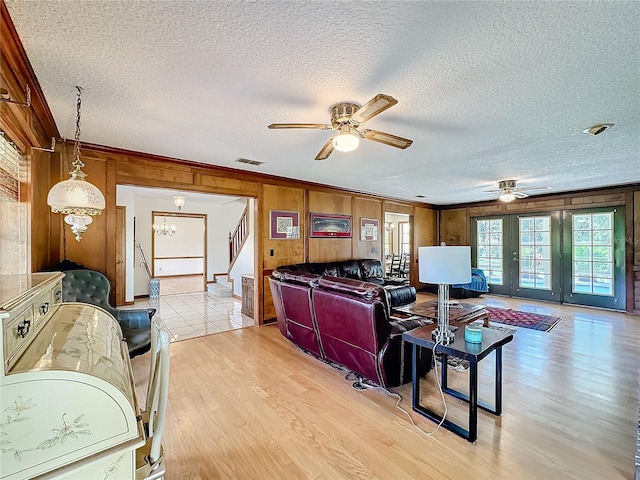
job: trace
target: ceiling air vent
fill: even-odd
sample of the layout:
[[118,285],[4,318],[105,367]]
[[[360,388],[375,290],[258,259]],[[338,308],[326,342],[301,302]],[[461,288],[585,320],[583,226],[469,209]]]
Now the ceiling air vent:
[[424,195],[418,194],[420,195],[416,195],[416,198],[425,198],[425,195]]
[[251,165],[255,165],[258,166],[263,164],[264,162],[257,161],[244,158],[239,158],[235,161],[237,162]]

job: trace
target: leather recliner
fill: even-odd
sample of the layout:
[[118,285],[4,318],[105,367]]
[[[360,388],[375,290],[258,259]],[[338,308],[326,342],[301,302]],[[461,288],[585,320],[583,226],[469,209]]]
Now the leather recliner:
[[[395,387],[411,381],[412,371],[411,356],[411,346],[402,340],[402,332],[431,323],[429,319],[414,317],[402,319],[393,317],[388,290],[377,284],[348,278],[325,276],[304,272],[297,273],[280,273],[277,279],[272,276],[269,280],[280,332],[296,345],[322,359],[337,363],[383,387]],[[421,348],[419,364],[419,376],[427,372],[431,364],[431,352]]]
[[110,284],[107,278],[100,272],[87,269],[67,270],[62,280],[62,301],[87,303],[101,307],[113,316],[118,322],[122,330],[123,337],[127,343],[130,358],[145,353],[151,349],[151,319],[156,312],[155,308],[143,309],[116,309],[109,304]]

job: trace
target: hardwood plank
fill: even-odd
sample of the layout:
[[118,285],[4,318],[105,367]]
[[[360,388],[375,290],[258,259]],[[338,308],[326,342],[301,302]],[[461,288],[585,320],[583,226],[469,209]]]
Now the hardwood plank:
[[[171,383],[167,425],[163,442],[166,452],[167,478],[202,479],[230,478],[245,479],[410,479],[538,479],[543,478],[628,479],[633,477],[637,417],[639,318],[622,313],[487,295],[468,302],[531,311],[564,318],[551,333],[518,328],[513,341],[503,349],[504,412],[501,418],[479,412],[477,442],[473,445],[442,428],[429,438],[419,432],[395,406],[396,399],[380,389],[355,390],[342,372],[302,352],[285,339],[275,326],[250,327],[171,344]],[[492,401],[494,359],[492,355],[480,363],[480,398]],[[410,412],[416,424],[430,433],[436,425],[411,410],[411,385],[392,389],[403,397],[400,405]],[[424,403],[438,409],[443,407],[432,372],[422,380]],[[148,374],[148,355],[133,358],[139,398],[143,398]],[[446,396],[450,419],[466,422],[466,403]],[[465,390],[468,380],[467,372],[449,371],[449,385]],[[419,293],[419,302],[433,297]]]

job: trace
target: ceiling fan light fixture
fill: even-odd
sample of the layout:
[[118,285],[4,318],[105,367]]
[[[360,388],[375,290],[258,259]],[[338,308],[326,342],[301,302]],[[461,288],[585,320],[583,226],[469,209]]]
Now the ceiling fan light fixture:
[[355,150],[359,145],[359,137],[353,133],[352,128],[347,124],[343,124],[340,129],[340,134],[333,138],[333,145],[334,149],[343,152],[349,152]]
[[500,194],[499,200],[506,203],[513,201],[516,198],[514,194],[510,192],[506,192],[501,195]]

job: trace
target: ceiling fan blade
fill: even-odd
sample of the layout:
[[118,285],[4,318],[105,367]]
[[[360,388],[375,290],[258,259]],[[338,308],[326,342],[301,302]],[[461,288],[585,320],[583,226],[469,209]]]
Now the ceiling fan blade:
[[326,130],[334,128],[328,124],[305,124],[283,123],[275,123],[268,126],[269,129],[286,129],[293,128],[312,129],[316,129]]
[[318,154],[315,158],[315,160],[323,160],[329,157],[331,153],[332,153],[334,149],[333,142],[333,138],[331,138],[322,148]]
[[358,125],[367,121],[387,109],[398,103],[396,99],[390,96],[383,94],[378,94],[368,102],[362,106],[351,116],[350,123]]
[[516,187],[516,190],[519,191],[524,191],[543,190],[547,190],[552,188],[549,186],[531,186],[529,187]]
[[517,191],[513,191],[512,193],[515,197],[520,199],[527,198],[529,195],[523,192],[519,191],[515,190]]
[[362,132],[364,134],[364,138],[388,145],[398,148],[405,149],[410,146],[413,142],[412,140],[386,133],[378,131],[372,130],[367,129]]
[[489,193],[503,193],[503,190],[501,189],[494,189],[492,190],[485,190],[482,192]]

